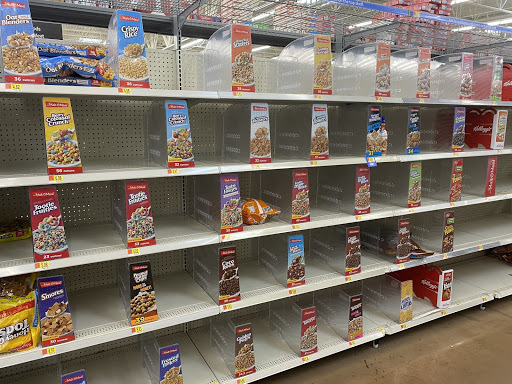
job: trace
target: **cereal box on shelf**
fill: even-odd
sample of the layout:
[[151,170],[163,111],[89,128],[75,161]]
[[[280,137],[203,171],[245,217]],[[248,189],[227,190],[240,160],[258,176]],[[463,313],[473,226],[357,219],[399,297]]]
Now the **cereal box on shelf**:
[[496,181],[497,173],[497,156],[490,156],[488,159],[486,178],[485,192],[484,193],[485,197],[495,196]]
[[269,116],[269,107],[267,103],[251,103],[250,138],[250,164],[263,163],[271,163],[271,148]]
[[75,338],[73,324],[63,276],[59,275],[50,277],[38,278],[38,300],[40,323],[42,339],[42,346],[45,347],[55,345],[74,340]]
[[33,239],[34,259],[36,262],[69,257],[68,246],[56,188],[54,187],[48,187],[46,188],[31,188],[29,191],[29,197],[31,212],[32,235]]
[[221,234],[225,234],[243,231],[243,224],[242,211],[240,203],[240,192],[238,176],[234,174],[229,175],[221,175]]
[[43,97],[43,106],[45,133],[45,140],[47,159],[48,175],[76,173],[82,173],[82,165],[71,103],[69,98],[59,98]]
[[400,287],[401,299],[400,312],[399,323],[404,323],[413,319],[413,280],[402,281]]
[[149,70],[145,47],[144,34],[141,14],[137,12],[122,10],[116,10],[110,20],[107,37],[107,63],[114,68],[116,75],[116,85],[120,87],[141,88],[149,88]]
[[472,88],[473,84],[473,53],[462,53],[461,71],[460,92],[460,99],[471,99],[473,94]]
[[329,35],[314,35],[315,42],[314,53],[314,81],[313,94],[332,95],[332,85],[333,81],[332,79],[331,44],[331,39]]
[[129,264],[130,278],[130,319],[131,325],[138,325],[158,320],[157,307],[155,291],[152,275],[151,266],[149,261],[143,261]]
[[449,202],[456,202],[461,200],[462,189],[463,167],[463,159],[454,159],[452,162],[452,168],[450,188]]
[[308,177],[308,170],[294,170],[293,173],[292,198],[292,224],[298,223],[309,222],[310,220],[309,188]]
[[160,348],[159,353],[160,357],[159,362],[159,383],[174,383],[178,384],[183,382],[183,373],[181,361],[180,349],[178,344],[174,344],[166,347]]
[[508,114],[508,110],[497,110],[494,116],[493,120],[493,124],[491,140],[491,149],[504,149],[505,138],[507,125]]
[[168,100],[165,103],[167,127],[167,153],[168,161],[168,168],[194,167],[194,158],[192,144],[192,139],[187,102],[184,100],[178,100],[174,101]]
[[299,235],[295,236],[288,236],[288,258],[287,281],[287,287],[289,288],[299,286],[305,284],[305,261],[304,240],[303,235]]
[[361,252],[360,231],[360,227],[350,227],[346,229],[346,243],[345,266],[345,276],[348,276],[362,272],[361,271]]
[[452,146],[452,152],[459,152],[464,151],[465,137],[465,128],[466,112],[466,108],[462,107],[456,107],[455,110],[453,127]]
[[438,308],[447,308],[451,305],[451,300],[453,280],[453,269],[443,271],[438,266],[421,266],[414,269],[418,276],[414,281],[414,293],[420,298],[426,298],[430,300],[432,304]]
[[61,384],[87,384],[87,382],[85,370],[80,370],[78,371],[66,374],[61,376]]
[[411,242],[410,238],[411,234],[410,229],[410,219],[400,219],[398,223],[397,245],[396,252],[396,264],[399,264],[410,261],[411,246]]
[[445,212],[444,215],[443,240],[442,238],[442,253],[445,253],[453,251],[454,239],[454,212],[453,211],[449,212]]
[[421,206],[421,186],[422,170],[422,166],[421,162],[411,162],[410,165],[409,179],[408,200],[408,208],[417,207]]
[[306,308],[301,310],[301,326],[300,355],[301,357],[309,355],[318,352],[317,322],[316,313],[316,307],[312,307],[310,308]]
[[419,48],[418,66],[417,79],[417,87],[416,98],[430,98],[430,81],[431,51],[429,48]]
[[255,81],[252,48],[251,31],[250,26],[233,24],[231,27],[231,45],[232,79],[232,91],[255,92]]
[[311,149],[310,160],[320,160],[329,159],[329,147],[328,124],[328,110],[326,104],[313,104],[312,109],[311,145]]
[[18,83],[43,84],[43,80],[37,48],[34,39],[35,38],[30,10],[28,0],[2,0],[0,3],[0,14],[1,18],[0,29],[0,39],[2,55],[3,80],[7,83]]
[[370,213],[370,168],[365,165],[357,165],[356,178],[355,203],[354,215],[358,215]]
[[218,301],[219,305],[227,304],[241,300],[237,258],[236,251],[236,247],[230,247],[228,248],[223,248],[219,249],[219,296]]
[[382,156],[382,149],[383,145],[386,140],[382,137],[381,114],[381,106],[369,106],[368,109],[367,137],[366,144],[366,156]]
[[416,107],[408,107],[408,124],[407,135],[406,150],[406,154],[420,154],[420,108]]
[[252,326],[249,322],[248,324],[240,325],[235,328],[235,376],[236,378],[243,377],[256,372],[255,358],[253,340]]
[[362,301],[363,299],[361,294],[360,294],[349,297],[349,317],[348,328],[347,341],[351,341],[363,337],[363,305]]
[[376,78],[375,87],[375,97],[389,97],[390,95],[391,82],[390,61],[391,52],[390,51],[390,45],[386,43],[378,43],[377,50]]

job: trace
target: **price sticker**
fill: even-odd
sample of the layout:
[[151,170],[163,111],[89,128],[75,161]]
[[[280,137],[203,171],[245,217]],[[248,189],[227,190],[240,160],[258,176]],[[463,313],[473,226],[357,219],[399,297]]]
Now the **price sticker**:
[[381,327],[376,328],[377,331],[381,331],[384,329]]
[[229,234],[225,235],[222,235],[222,239],[223,241],[227,241],[231,240],[231,235]]
[[450,202],[450,206],[454,206],[452,207],[456,206],[456,203],[455,202]]
[[252,164],[251,167],[253,169],[261,169],[261,165],[259,164]]
[[489,201],[493,198],[489,196],[485,198],[487,199],[485,200]]
[[487,300],[487,299],[485,296],[482,300],[484,301],[482,302],[486,302]]
[[403,263],[399,264],[398,265],[398,269],[404,269],[404,267],[405,267]]
[[314,98],[322,100],[320,99],[323,99],[322,95],[320,95],[316,94],[315,96],[314,94]]
[[442,253],[442,258],[444,259],[448,258],[448,256],[445,252],[443,255]]
[[310,164],[313,166],[318,166],[318,161],[310,161]]
[[383,98],[380,96],[376,96],[376,100],[379,101],[383,101]]
[[35,263],[35,269],[47,269],[51,266],[50,265],[49,261],[45,261],[41,262]]
[[356,341],[354,340],[352,341],[351,342],[350,340],[349,345],[352,346],[356,345]]
[[179,169],[168,169],[168,174],[177,175],[179,174]]
[[411,213],[414,213],[415,212],[414,208],[410,208],[408,211]]
[[408,150],[407,148],[407,154],[414,154],[414,150],[409,148]]
[[140,254],[140,249],[138,248],[131,248],[133,249],[128,249],[128,255],[136,255]]
[[305,363],[310,361],[310,357],[309,356],[305,356],[303,357],[302,358],[302,362]]
[[246,378],[242,378],[237,380],[237,384],[246,384],[247,382]]
[[355,220],[358,221],[358,220],[362,220],[362,216],[361,215],[357,215],[356,217],[355,215]]
[[446,315],[448,313],[444,310],[442,310],[441,313],[442,316]]
[[301,224],[293,224],[292,227],[293,230],[299,230],[301,228],[300,225]]
[[144,332],[143,331],[143,326],[141,325],[137,325],[139,326],[132,327],[131,330],[132,334],[136,334]]
[[375,157],[371,156],[367,156],[369,157],[366,157],[366,160],[368,167],[375,167],[377,166],[377,162]]
[[18,91],[22,91],[22,85],[20,84],[16,84],[12,83],[10,84],[6,84],[6,88],[7,90]]
[[346,277],[345,278],[346,283],[347,282],[352,281],[352,277],[350,276]]
[[425,103],[425,100],[423,98],[419,98],[418,101],[420,103]]
[[498,154],[502,154],[503,152],[502,148],[501,150],[500,148],[498,151]]
[[64,179],[63,175],[53,175],[49,176],[49,181],[52,182],[60,182],[64,181]]
[[233,305],[230,303],[231,304],[227,304],[223,305],[223,310],[226,311],[231,310],[233,309]]
[[243,92],[239,91],[237,91],[235,92],[234,90],[233,95],[233,96],[238,97],[243,97]]
[[131,88],[118,88],[118,92],[125,95],[130,95],[132,93]]
[[497,101],[493,100],[492,103],[492,105],[497,105]]
[[483,250],[483,245],[479,245],[477,248],[479,249],[477,250]]
[[402,324],[401,327],[401,329],[405,329],[407,326],[407,324]]
[[459,153],[457,152],[455,152],[453,153],[454,157],[459,157]]
[[290,295],[296,295],[297,293],[297,289],[293,288],[294,289],[290,289],[289,292]]
[[56,347],[47,347],[42,349],[42,354],[43,356],[47,356],[56,354]]

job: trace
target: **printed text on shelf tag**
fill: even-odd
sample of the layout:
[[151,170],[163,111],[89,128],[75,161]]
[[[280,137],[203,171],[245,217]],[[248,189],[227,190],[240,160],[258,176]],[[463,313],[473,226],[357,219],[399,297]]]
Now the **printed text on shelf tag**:
[[47,347],[42,349],[42,354],[43,356],[47,356],[51,355],[56,354],[56,347]]
[[297,294],[297,290],[294,288],[292,289],[290,289],[289,292],[290,295],[293,295]]
[[301,228],[300,225],[301,224],[293,224],[292,227],[293,230],[299,230]]
[[64,181],[64,179],[63,175],[53,175],[49,176],[49,181],[52,182],[60,182]]
[[131,88],[118,88],[118,92],[122,94],[129,95],[131,94]]
[[356,341],[354,340],[352,341],[351,342],[350,340],[349,345],[352,346],[356,345]]
[[223,241],[227,241],[231,240],[231,235],[227,234],[228,235],[222,235],[222,239]]
[[10,84],[5,84],[5,88],[8,90],[18,91],[22,91],[22,85],[20,84],[16,84],[12,83]]
[[168,174],[178,175],[179,173],[179,169],[168,169]]
[[224,311],[231,310],[233,309],[233,305],[231,303],[229,304],[223,305],[223,309]]
[[366,160],[368,167],[375,167],[377,166],[377,162],[375,157],[371,156],[367,156],[369,157],[366,157]]
[[234,90],[233,95],[233,96],[238,97],[243,97],[243,92],[239,91],[237,91],[235,92]]
[[140,249],[138,248],[131,248],[133,249],[128,249],[128,255],[136,255],[140,254]]
[[246,384],[247,382],[246,378],[242,378],[237,380],[237,384]]
[[49,261],[43,261],[45,262],[41,262],[35,263],[35,269],[47,269],[51,266],[50,265]]
[[141,325],[133,327],[131,329],[132,334],[142,333],[143,331],[143,326]]
[[303,363],[308,362],[310,361],[310,357],[308,356],[304,356],[303,358],[302,356],[302,361]]

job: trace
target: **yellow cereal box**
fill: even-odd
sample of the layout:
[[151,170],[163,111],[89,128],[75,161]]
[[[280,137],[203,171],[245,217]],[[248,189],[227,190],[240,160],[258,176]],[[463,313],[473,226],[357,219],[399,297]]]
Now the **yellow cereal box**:
[[43,97],[43,104],[46,146],[48,175],[78,173],[82,173],[82,165],[70,99],[68,98],[55,98]]
[[400,323],[404,323],[413,319],[413,281],[409,280],[401,282],[401,298],[400,319]]
[[331,52],[331,39],[329,35],[315,35],[314,68],[314,85],[313,93],[315,94],[332,95],[332,75]]

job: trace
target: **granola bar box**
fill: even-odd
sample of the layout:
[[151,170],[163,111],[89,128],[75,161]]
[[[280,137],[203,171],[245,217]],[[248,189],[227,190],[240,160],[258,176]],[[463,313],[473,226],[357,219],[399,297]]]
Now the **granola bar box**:
[[218,301],[219,305],[227,304],[241,300],[237,258],[236,251],[236,247],[220,248],[219,251],[219,294]]
[[328,123],[328,110],[326,104],[313,104],[312,109],[311,141],[311,149],[310,160],[322,160],[329,159],[329,146]]
[[233,24],[231,27],[231,52],[232,74],[232,91],[251,92],[255,92],[254,69],[252,50],[252,43],[250,26]]
[[7,83],[18,83],[43,84],[43,80],[38,53],[34,38],[35,38],[31,15],[28,0],[2,0],[0,3],[0,40],[2,56],[3,81]]
[[228,175],[221,175],[221,219],[221,234],[225,234],[243,231],[243,226],[242,211],[240,203],[240,192],[238,176],[234,174]]
[[184,100],[178,100],[174,101],[169,100],[165,101],[167,137],[167,164],[169,168],[194,167],[194,159],[189,115],[187,102]]
[[445,253],[453,251],[454,239],[454,211],[444,212],[444,220],[443,233],[441,253]]
[[116,183],[114,187],[113,218],[114,223],[123,239],[126,243],[128,248],[134,248],[156,244],[155,233],[149,190],[147,181],[122,181]]
[[71,102],[69,98],[59,98],[43,97],[43,106],[47,160],[48,175],[62,174],[82,173],[82,166]]
[[288,258],[287,281],[287,287],[290,288],[306,284],[305,283],[305,252],[304,239],[303,235],[299,235],[295,236],[288,236]]
[[250,128],[250,164],[265,163],[271,163],[271,149],[269,115],[269,108],[267,103],[251,103]]
[[466,108],[464,107],[456,107],[455,110],[453,127],[452,146],[452,152],[459,152],[464,151],[465,137],[465,130]]
[[315,41],[314,54],[314,79],[313,94],[326,95],[332,95],[332,74],[331,51],[331,38],[327,35],[317,35],[313,37]]
[[317,324],[316,311],[316,307],[312,307],[310,308],[306,308],[301,310],[301,327],[300,356],[303,357],[318,352]]
[[78,371],[66,374],[61,376],[61,384],[87,384],[86,374],[85,370],[80,370]]
[[35,262],[64,258],[69,257],[68,246],[56,188],[54,187],[48,187],[46,188],[31,188],[29,191],[29,197],[31,212],[31,218],[34,258]]
[[75,338],[73,324],[63,276],[53,276],[38,279],[38,301],[42,340],[42,346],[45,347],[55,345],[74,340]]
[[130,308],[130,319],[131,325],[138,325],[158,320],[156,297],[152,274],[151,265],[149,261],[143,261],[129,264],[129,274]]
[[422,162],[410,162],[409,178],[408,199],[408,208],[418,207],[421,206],[421,189],[422,167]]
[[241,325],[235,327],[235,378],[243,377],[256,372],[255,357],[254,353],[253,336],[252,326],[250,323]]
[[294,170],[293,173],[292,198],[292,224],[301,223],[310,221],[310,204],[309,195],[308,170]]
[[370,168],[365,165],[358,165],[356,172],[356,179],[355,202],[354,215],[358,215],[370,213]]
[[178,344],[168,346],[159,349],[159,383],[183,383],[183,373],[181,361],[180,349]]
[[122,10],[115,10],[113,15],[110,21],[107,36],[107,63],[114,68],[116,75],[115,83],[118,87],[141,88],[150,88],[148,61],[146,57],[146,53],[144,35],[142,20],[142,15],[138,12]]

